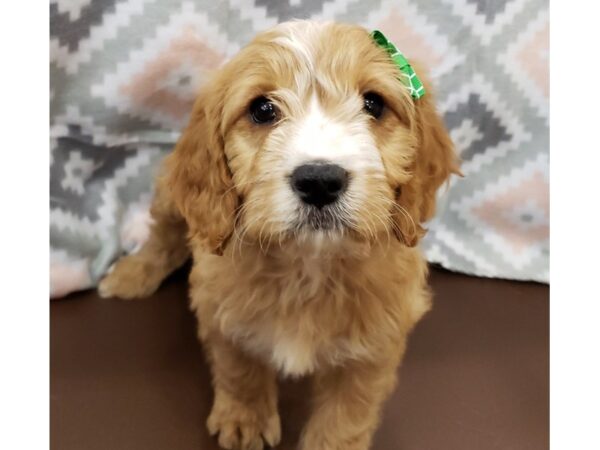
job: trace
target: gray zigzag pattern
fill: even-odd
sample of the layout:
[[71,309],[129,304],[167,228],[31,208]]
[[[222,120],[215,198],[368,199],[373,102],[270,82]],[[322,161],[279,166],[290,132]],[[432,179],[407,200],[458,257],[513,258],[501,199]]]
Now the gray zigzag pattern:
[[[101,84],[107,74],[114,73],[121,64],[130,61],[133,52],[144,47],[171,18],[189,5],[206,16],[231,43],[241,46],[250,40],[266,20],[310,17],[323,12],[325,7],[338,11],[335,20],[363,23],[371,12],[382,8],[382,0],[304,0],[300,2],[256,0],[229,2],[170,0],[145,0],[141,14],[136,13],[128,25],[104,41],[101,49],[91,51],[91,61],[80,63],[75,74],[69,74],[55,63],[51,63],[51,115],[53,119],[65,115],[69,107],[76,106],[83,117],[92,118],[94,129],[79,129],[84,123],[67,124],[68,135],[56,139],[51,170],[51,208],[62,208],[93,221],[98,220],[98,208],[101,203],[103,180],[107,180],[145,145],[157,144],[166,153],[178,134],[167,126],[109,106],[103,98],[91,95],[91,86]],[[435,245],[452,264],[450,268],[476,274],[477,268],[471,260],[453,250],[435,234],[436,222],[458,232],[469,228],[468,233],[462,233],[463,244],[484,260],[492,262],[504,276],[534,278],[547,272],[547,247],[542,248],[541,256],[517,272],[492,249],[449,205],[472,196],[488,184],[508,175],[516,168],[548,152],[548,117],[542,117],[507,73],[512,62],[501,59],[508,46],[548,4],[543,0],[532,0],[485,45],[465,26],[464,19],[455,13],[448,2],[439,0],[409,1],[453,50],[464,57],[464,61],[436,80],[439,101],[442,105],[458,89],[472,81],[474,72],[482,73],[485,81],[501,99],[506,113],[518,118],[532,138],[488,163],[463,182],[455,182],[443,200],[441,211],[424,243],[425,250]],[[489,104],[480,92],[472,91],[466,102],[445,113],[446,123],[451,130],[470,118],[484,137],[474,143],[462,154],[466,161],[481,155],[500,142],[512,144],[515,138],[502,122],[496,112],[499,105]],[[81,51],[80,43],[89,37],[93,27],[103,27],[103,18],[115,11],[115,5],[134,0],[96,0],[83,9],[80,19],[72,21],[51,2],[51,34],[74,55]],[[104,243],[52,226],[51,231],[51,247],[94,259],[91,270],[97,279],[119,250],[119,242]],[[86,183],[85,200],[62,187],[65,163],[74,151],[98,164],[94,177]],[[148,192],[159,157],[153,157],[150,163],[118,190],[119,201],[126,205],[137,200],[142,193]],[[488,24],[495,23],[513,0],[469,0]],[[111,135],[129,134],[132,140],[127,145],[108,148],[94,143],[88,132],[104,129]],[[407,1],[399,1],[393,5],[400,11]]]
[[318,0],[304,0],[294,5],[291,4],[289,0],[280,1],[270,0],[256,0],[256,5],[266,7],[269,16],[277,18],[279,22],[286,21],[292,19],[307,19],[322,11],[324,3],[328,1]]
[[70,51],[77,50],[80,41],[89,36],[90,28],[100,22],[104,14],[109,11],[114,10],[114,6],[119,0],[95,0],[83,7],[79,18],[75,20],[70,19],[68,13],[60,13],[57,4],[53,2],[50,5],[50,38],[57,38],[62,45],[66,45]]
[[[75,212],[80,217],[86,217],[93,221],[99,220],[98,205],[102,204],[102,194],[106,180],[112,178],[116,170],[122,167],[126,160],[130,157],[137,155],[139,150],[128,151],[123,147],[115,148],[116,151],[106,151],[88,142],[67,138],[61,138],[53,155],[54,159],[51,169],[52,174],[50,185],[51,208],[59,208]],[[62,181],[65,177],[65,170],[69,159],[74,152],[78,153],[85,159],[93,162],[95,167],[94,171],[84,183],[85,195],[80,195],[69,189],[63,188]]]
[[485,17],[486,23],[492,23],[495,19],[497,15],[505,10],[507,4],[511,0],[467,0],[471,3],[475,3],[477,12]]
[[[471,79],[474,67],[486,67],[485,79],[497,93],[508,99],[520,99],[524,96],[506,73],[506,66],[510,67],[510,61],[498,61],[499,57],[516,35],[525,29],[526,24],[539,13],[540,2],[529,2],[521,13],[496,36],[488,46],[482,45],[479,39],[467,33],[451,33],[452,28],[462,26],[460,19],[448,12],[455,21],[437,22],[447,36],[453,37],[452,44],[459,48],[469,48],[468,52],[463,53],[466,57],[466,61],[439,80],[440,97],[442,101],[466,80]],[[526,124],[527,130],[532,136],[532,140],[523,142],[520,147],[493,161],[489,167],[474,174],[469,174],[469,183],[455,183],[446,200],[450,204],[464,197],[470,197],[491,181],[490,175],[498,179],[507,175],[516,167],[522,166],[526,162],[536,159],[538,154],[547,154],[549,147],[549,137],[547,120],[539,116],[535,108],[525,101],[506,102],[511,113],[516,117],[521,118],[521,123]],[[511,274],[513,278],[544,280],[542,276],[528,275],[547,273],[549,248],[547,243],[542,250],[542,254],[521,271],[515,271],[512,266],[497,256],[496,251],[483,241],[476,230],[474,232],[461,234],[467,248],[476,248],[481,257],[494,263],[501,273]],[[467,229],[471,228],[456,213],[447,208],[437,220],[448,224],[454,229]],[[430,235],[424,242],[426,249],[435,243],[445,247],[444,243]],[[467,266],[460,264],[457,268],[473,274]],[[432,10],[420,6],[421,11],[426,14]],[[436,7],[444,7],[444,3],[438,3]]]
[[466,119],[479,124],[479,131],[483,134],[482,138],[476,140],[467,148],[462,150],[461,157],[463,161],[471,160],[475,155],[484,153],[489,148],[495,147],[499,143],[503,141],[508,141],[510,137],[505,128],[494,116],[481,101],[477,94],[472,93],[467,102],[462,104],[457,108],[446,113],[444,117],[446,125],[449,129],[458,128]]
[[[108,151],[104,148],[81,142],[59,139],[53,149],[53,170],[51,178],[51,209],[73,214],[77,220],[87,221],[97,230],[104,218],[99,216],[99,211],[105,207],[104,197],[118,204],[117,215],[114,219],[112,229],[102,229],[102,235],[112,237],[106,241],[89,235],[83,230],[67,231],[59,224],[51,223],[50,232],[51,247],[56,250],[60,249],[76,257],[85,256],[90,258],[91,264],[90,268],[92,279],[96,280],[104,274],[110,264],[121,251],[121,245],[119,241],[120,213],[127,205],[139,199],[141,195],[147,194],[151,189],[151,182],[154,178],[159,163],[170,149],[170,145],[157,152],[146,147],[135,149],[118,148],[114,151]],[[65,163],[72,152],[82,153],[87,158],[99,163],[97,170],[86,184],[84,196],[78,196],[60,186],[60,180],[57,176],[59,169],[64,171]],[[141,156],[146,156],[148,160],[146,164],[140,164],[134,178],[130,177],[114,192],[107,192],[109,183],[124,180],[115,178],[115,173],[124,167],[131,160],[139,160]]]

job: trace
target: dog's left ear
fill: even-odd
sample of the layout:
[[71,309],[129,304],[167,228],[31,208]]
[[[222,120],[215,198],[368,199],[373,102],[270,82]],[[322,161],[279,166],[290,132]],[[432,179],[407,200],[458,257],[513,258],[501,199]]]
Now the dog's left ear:
[[431,84],[423,77],[423,69],[413,65],[414,69],[424,84],[426,94],[420,98],[413,100],[415,104],[415,114],[411,128],[417,137],[417,145],[415,157],[411,167],[412,177],[408,183],[397,187],[396,196],[396,202],[406,211],[396,210],[394,217],[397,237],[409,247],[415,246],[427,231],[421,225],[432,218],[435,212],[436,202],[436,192],[441,185],[448,180],[451,174],[462,175],[452,141],[442,120],[435,107],[435,100],[432,94]]

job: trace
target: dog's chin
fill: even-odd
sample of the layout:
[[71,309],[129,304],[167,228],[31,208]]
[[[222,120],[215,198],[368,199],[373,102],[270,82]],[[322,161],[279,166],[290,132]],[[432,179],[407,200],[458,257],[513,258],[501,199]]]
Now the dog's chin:
[[321,258],[336,257],[340,256],[362,258],[368,257],[372,243],[357,231],[352,221],[352,216],[334,205],[334,207],[314,208],[307,208],[298,215],[295,221],[295,225],[288,231],[285,248],[296,255],[298,251],[304,255],[315,256]]
[[328,235],[333,238],[343,234],[348,228],[347,219],[344,218],[343,212],[334,206],[326,206],[322,208],[318,208],[310,206],[307,206],[300,209],[296,220],[293,227],[295,232],[300,232],[311,235],[311,233]]

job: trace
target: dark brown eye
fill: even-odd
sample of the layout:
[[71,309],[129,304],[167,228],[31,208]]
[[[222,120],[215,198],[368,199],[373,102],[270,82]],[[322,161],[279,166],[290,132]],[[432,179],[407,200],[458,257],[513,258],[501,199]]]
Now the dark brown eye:
[[371,92],[367,92],[369,93],[364,94],[364,110],[376,119],[378,119],[382,115],[385,105],[383,99],[378,94]]
[[263,96],[260,96],[252,101],[249,108],[249,112],[251,116],[253,121],[258,124],[265,124],[273,122],[277,118],[278,110],[277,108],[270,100]]

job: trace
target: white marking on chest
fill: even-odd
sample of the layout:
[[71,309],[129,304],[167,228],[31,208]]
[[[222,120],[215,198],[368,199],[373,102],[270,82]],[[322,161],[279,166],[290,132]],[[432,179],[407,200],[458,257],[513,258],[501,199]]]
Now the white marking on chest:
[[290,334],[280,334],[274,342],[271,357],[271,361],[284,375],[299,376],[311,373],[315,370],[317,363],[317,357],[314,345]]
[[263,322],[255,323],[250,326],[238,325],[233,329],[227,330],[226,334],[247,351],[269,364],[286,376],[300,376],[312,373],[317,368],[317,354],[316,345],[308,336],[302,335],[296,330],[275,330],[272,323]]
[[331,366],[338,365],[349,359],[369,359],[371,355],[368,349],[361,344],[344,338],[317,340],[308,334],[291,328],[275,330],[269,323],[254,323],[251,329],[239,325],[233,330],[229,330],[229,335],[247,351],[270,364],[283,375],[296,377],[311,374],[323,364]]

